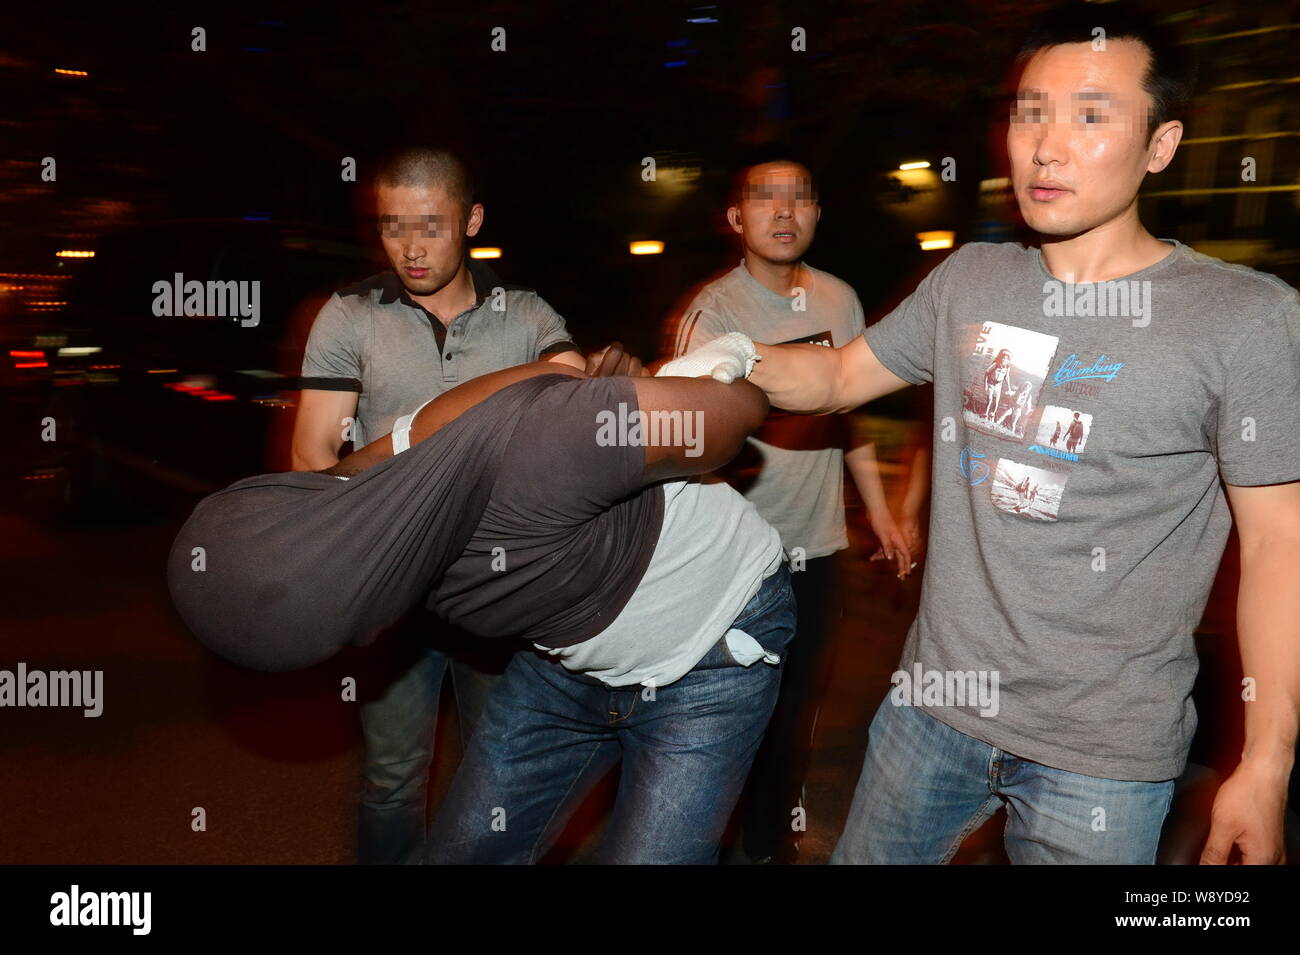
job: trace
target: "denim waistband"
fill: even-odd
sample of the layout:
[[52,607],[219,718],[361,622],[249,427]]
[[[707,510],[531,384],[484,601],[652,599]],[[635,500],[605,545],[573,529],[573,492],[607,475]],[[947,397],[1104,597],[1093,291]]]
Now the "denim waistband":
[[758,590],[745,606],[732,624],[732,628],[743,629],[746,622],[767,612],[775,602],[785,597],[792,586],[788,560],[783,558],[777,569],[762,581]]

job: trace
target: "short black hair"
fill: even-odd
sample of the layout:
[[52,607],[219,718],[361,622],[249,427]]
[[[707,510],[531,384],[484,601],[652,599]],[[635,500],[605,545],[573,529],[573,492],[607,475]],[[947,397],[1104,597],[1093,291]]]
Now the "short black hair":
[[743,189],[751,169],[760,165],[783,164],[796,165],[806,170],[811,178],[815,191],[819,177],[811,162],[796,148],[784,146],[766,146],[750,150],[733,162],[728,180],[727,206],[738,206],[742,198]]
[[1047,10],[1032,26],[1016,57],[1017,62],[1023,62],[1039,51],[1056,45],[1093,42],[1096,28],[1102,29],[1106,40],[1129,39],[1143,44],[1149,52],[1149,63],[1142,84],[1154,103],[1148,121],[1148,139],[1164,122],[1183,118],[1189,107],[1197,78],[1198,66],[1187,45],[1179,45],[1173,32],[1153,15],[1145,13],[1131,5],[1086,3],[1075,1]]
[[382,157],[377,166],[374,178],[375,185],[394,186],[417,186],[440,185],[461,202],[467,214],[474,201],[474,189],[467,165],[454,151],[441,146],[417,145],[402,147]]

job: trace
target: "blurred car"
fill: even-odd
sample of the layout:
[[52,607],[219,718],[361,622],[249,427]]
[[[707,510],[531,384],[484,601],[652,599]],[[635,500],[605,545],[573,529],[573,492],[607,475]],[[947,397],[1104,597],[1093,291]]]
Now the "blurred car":
[[[3,382],[13,422],[5,476],[18,480],[50,482],[50,494],[76,507],[121,500],[124,489],[137,499],[171,488],[188,500],[254,473],[287,469],[297,381],[307,334],[319,306],[333,292],[383,268],[377,252],[359,245],[349,233],[306,224],[236,220],[192,220],[148,224],[103,237],[95,243],[95,256],[69,288],[66,308],[40,325],[21,324],[8,337],[9,364]],[[258,283],[257,323],[237,312],[237,299],[204,298],[204,315],[157,315],[156,304],[174,312],[174,298],[155,286],[194,283]],[[252,292],[253,285],[221,285],[221,290]]]

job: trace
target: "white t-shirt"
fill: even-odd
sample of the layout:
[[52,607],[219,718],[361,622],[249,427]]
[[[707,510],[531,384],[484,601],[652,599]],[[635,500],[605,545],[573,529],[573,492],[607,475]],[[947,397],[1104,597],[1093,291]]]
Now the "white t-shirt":
[[648,685],[663,687],[688,673],[724,635],[736,659],[751,662],[768,654],[755,640],[730,627],[767,577],[779,569],[783,556],[779,533],[759,515],[754,506],[729,485],[706,478],[664,483],[665,511],[657,546],[638,588],[615,620],[599,635],[571,647],[550,649],[534,644],[558,659],[567,669],[592,675],[611,686]]

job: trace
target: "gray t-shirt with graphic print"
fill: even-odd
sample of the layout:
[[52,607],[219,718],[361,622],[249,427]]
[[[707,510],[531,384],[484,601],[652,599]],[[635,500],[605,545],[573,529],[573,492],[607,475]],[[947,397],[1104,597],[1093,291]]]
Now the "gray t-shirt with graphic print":
[[[1269,275],[1218,261],[1174,241],[1165,259],[1116,283],[1065,285],[1047,272],[1038,250],[1011,244],[968,243],[933,270],[908,299],[864,334],[880,362],[906,381],[935,383],[932,543],[917,617],[909,632],[899,669],[922,678],[907,697],[953,728],[1014,754],[1064,770],[1116,779],[1163,781],[1181,773],[1197,721],[1190,693],[1197,668],[1193,639],[1232,523],[1222,482],[1241,486],[1300,481],[1300,307],[1295,290]],[[957,705],[938,691],[937,675],[997,671],[997,706]]]

